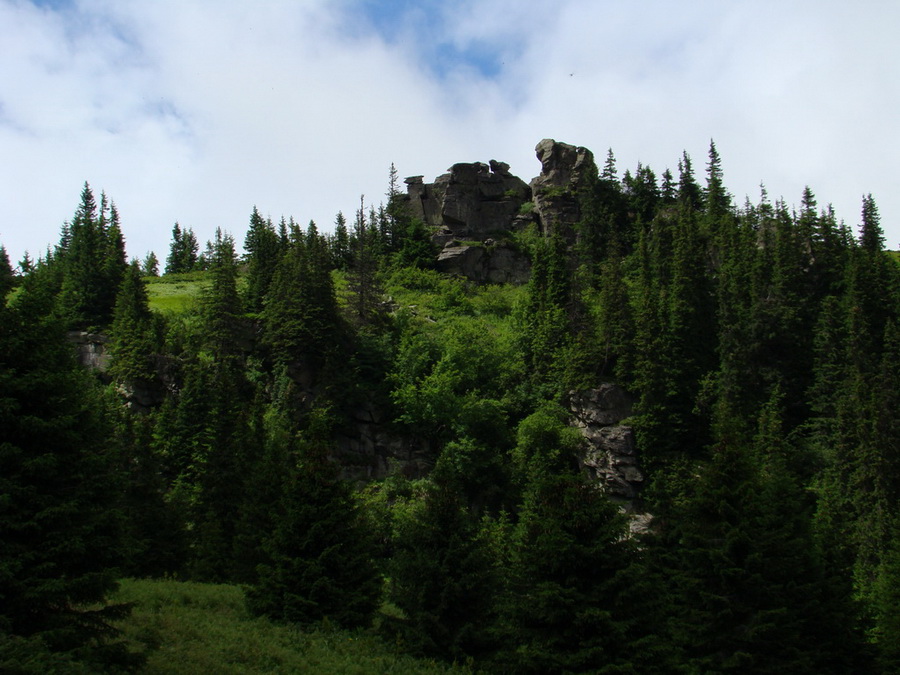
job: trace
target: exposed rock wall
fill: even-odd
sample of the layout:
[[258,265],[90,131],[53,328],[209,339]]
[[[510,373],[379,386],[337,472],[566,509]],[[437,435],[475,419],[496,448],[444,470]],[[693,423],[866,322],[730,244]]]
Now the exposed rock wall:
[[103,334],[80,331],[71,331],[67,333],[67,340],[75,347],[78,360],[82,366],[102,374],[108,370],[110,363],[110,356],[108,352],[109,337]]
[[410,212],[434,229],[433,241],[443,248],[436,264],[441,272],[463,275],[479,283],[525,283],[530,273],[529,259],[508,242],[498,238],[508,233],[523,228],[533,220],[529,215],[521,216],[522,206],[531,200],[531,190],[523,180],[511,174],[506,163],[491,160],[488,165],[480,162],[455,164],[432,183],[424,183],[422,175],[405,179]]
[[525,283],[531,273],[528,258],[505,240],[505,235],[525,228],[534,222],[545,235],[559,234],[569,241],[575,241],[575,225],[582,219],[578,194],[597,170],[591,150],[544,138],[535,148],[542,172],[528,184],[511,174],[506,163],[496,161],[455,164],[432,183],[425,183],[422,175],[405,179],[410,213],[434,229],[433,239],[442,249],[436,264],[440,271],[462,275],[481,283]]
[[617,385],[606,383],[597,388],[569,393],[569,409],[572,414],[571,424],[580,431],[585,441],[581,462],[586,471],[605,488],[611,499],[619,503],[627,513],[640,513],[639,493],[644,480],[639,464],[632,427],[620,423],[632,414],[632,400],[628,393]]
[[582,217],[577,195],[591,175],[595,175],[597,170],[592,152],[586,148],[558,142],[552,139],[544,139],[537,144],[535,151],[542,168],[540,174],[530,182],[534,204],[534,209],[542,230],[546,235],[558,234],[570,241],[574,240],[574,227]]
[[396,436],[388,432],[381,413],[373,405],[366,405],[355,411],[349,424],[335,438],[336,459],[341,463],[343,478],[364,482],[385,478],[392,474],[398,473],[409,478],[420,478],[431,470],[433,463],[433,450],[426,441],[417,438]]

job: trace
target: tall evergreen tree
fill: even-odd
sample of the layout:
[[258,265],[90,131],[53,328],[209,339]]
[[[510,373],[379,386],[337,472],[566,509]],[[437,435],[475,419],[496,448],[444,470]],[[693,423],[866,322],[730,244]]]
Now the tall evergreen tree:
[[250,218],[250,226],[245,238],[244,247],[247,253],[246,259],[247,265],[246,282],[244,298],[246,309],[251,312],[258,312],[262,310],[264,299],[269,289],[281,252],[281,247],[278,235],[272,225],[271,221],[263,219],[255,206]]
[[112,317],[117,290],[126,266],[123,242],[116,212],[112,223],[107,221],[106,201],[104,196],[104,208],[99,210],[89,184],[85,183],[81,196],[81,202],[72,220],[69,241],[61,258],[63,273],[62,286],[58,304],[60,313],[71,328],[98,328],[107,326]]
[[153,251],[149,251],[142,262],[142,275],[155,277],[159,276],[159,262],[157,256]]
[[7,296],[14,286],[16,281],[14,273],[5,246],[0,245],[0,303],[5,304]]
[[632,541],[625,534],[625,523],[617,509],[597,486],[588,484],[574,469],[578,433],[564,425],[562,412],[545,407],[520,423],[515,454],[520,473],[525,480],[524,495],[511,544],[508,588],[501,612],[502,646],[499,660],[516,672],[554,673],[559,672],[653,672],[655,666],[665,670],[661,663],[652,664],[658,653],[642,652],[642,638],[652,631],[652,623],[638,595],[629,599],[629,591],[639,585],[635,566],[636,552]]
[[196,237],[190,228],[182,229],[177,221],[173,227],[169,255],[166,261],[166,274],[183,273],[193,271],[198,263],[198,255],[199,247]]
[[248,592],[248,602],[253,612],[308,626],[327,619],[347,629],[369,624],[380,599],[382,585],[373,560],[374,544],[369,535],[369,530],[347,484],[338,477],[336,467],[328,458],[328,439],[330,431],[326,413],[317,410],[305,434],[295,468],[285,477],[282,501],[282,515],[264,546],[268,561],[259,567],[259,581]]
[[78,649],[114,634],[109,620],[122,616],[124,608],[108,605],[106,599],[116,586],[116,567],[122,554],[121,514],[118,509],[116,464],[107,442],[110,432],[104,420],[102,403],[88,375],[76,365],[59,325],[46,317],[46,309],[33,304],[47,301],[38,295],[25,295],[12,307],[0,306],[0,495],[0,631],[17,636],[39,636],[54,650]]
[[147,291],[142,279],[139,265],[136,260],[130,265],[118,295],[111,330],[111,342],[110,349],[112,360],[109,373],[120,381],[146,380],[153,376],[153,364],[151,358],[154,349],[153,334],[153,319],[149,308]]
[[210,270],[211,283],[201,299],[201,306],[204,319],[205,346],[220,360],[229,357],[237,356],[241,350],[240,345],[243,331],[242,308],[237,288],[237,268],[233,238],[217,228]]

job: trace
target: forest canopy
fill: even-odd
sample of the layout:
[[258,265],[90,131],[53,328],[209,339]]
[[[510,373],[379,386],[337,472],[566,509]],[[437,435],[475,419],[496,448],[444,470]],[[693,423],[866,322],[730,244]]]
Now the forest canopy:
[[[88,183],[57,244],[41,258],[14,266],[0,248],[0,430],[0,665],[25,652],[117,669],[139,667],[140,655],[117,639],[113,624],[128,608],[106,602],[120,578],[167,578],[243,585],[250,611],[309,630],[326,625],[374,633],[398,651],[494,672],[696,672],[891,673],[900,669],[900,421],[900,270],[885,241],[873,196],[863,197],[859,229],[851,230],[807,188],[797,209],[766,195],[739,206],[724,187],[722,162],[713,143],[701,180],[686,152],[678,161],[678,176],[642,165],[619,176],[612,150],[599,168],[587,149],[541,143],[543,175],[527,186],[501,164],[453,166],[477,187],[500,185],[479,207],[503,217],[447,235],[413,199],[435,188],[413,180],[402,194],[392,165],[384,204],[359,206],[350,223],[340,212],[329,235],[286,218],[275,224],[253,206],[241,255],[231,234],[218,231],[202,253],[192,229],[175,223],[162,277],[156,253],[127,262],[123,218],[104,194],[98,203]],[[528,271],[525,283],[497,283],[446,272],[448,254],[475,258],[496,279],[501,259]]]

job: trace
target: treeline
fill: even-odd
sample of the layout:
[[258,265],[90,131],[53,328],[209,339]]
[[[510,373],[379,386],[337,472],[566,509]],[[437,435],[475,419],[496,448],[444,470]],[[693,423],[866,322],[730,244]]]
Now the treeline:
[[[864,198],[860,232],[850,232],[807,188],[797,211],[767,197],[738,207],[723,187],[720,157],[712,144],[702,186],[686,153],[675,176],[641,166],[619,178],[612,151],[575,194],[582,218],[573,228],[544,236],[536,229],[511,236],[533,259],[527,287],[480,287],[436,273],[428,229],[408,215],[391,170],[387,204],[378,209],[361,204],[350,227],[339,213],[332,236],[284,220],[276,226],[253,209],[241,258],[230,235],[218,232],[204,255],[209,283],[195,311],[164,316],[150,311],[143,276],[153,265],[125,262],[119,216],[85,186],[80,206],[55,251],[27,270],[2,312],[2,561],[0,565],[0,664],[24,653],[45,664],[65,652],[107,667],[130,667],[134,659],[108,638],[113,606],[98,610],[118,575],[165,576],[244,584],[253,611],[306,626],[326,620],[345,627],[373,627],[401,650],[501,672],[896,672],[900,653],[898,500],[900,425],[895,421],[900,370],[898,267],[886,250],[875,201]],[[641,505],[654,518],[648,534],[630,535],[627,519],[581,469],[582,437],[568,425],[568,392],[617,381],[636,396],[634,426],[646,482]],[[348,457],[336,439],[354,433],[359,410],[380,410],[387,434],[416,448],[414,459],[383,480],[353,485],[341,469],[368,460]],[[106,379],[91,378],[72,362],[65,329],[107,330],[112,360]],[[175,226],[166,272],[195,270],[199,259],[193,233]],[[0,272],[6,292],[15,284],[8,261]],[[136,406],[141,392],[153,394],[159,405]]]

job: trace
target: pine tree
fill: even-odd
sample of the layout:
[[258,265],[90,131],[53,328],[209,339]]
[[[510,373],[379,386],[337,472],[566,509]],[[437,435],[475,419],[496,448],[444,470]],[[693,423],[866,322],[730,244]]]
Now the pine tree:
[[420,499],[397,517],[396,531],[391,541],[392,554],[388,567],[388,600],[402,611],[403,617],[385,622],[381,629],[391,637],[403,642],[409,652],[458,661],[482,655],[490,646],[489,632],[494,599],[499,580],[486,542],[479,537],[479,525],[452,482],[438,472]]
[[378,314],[381,292],[377,276],[379,266],[378,262],[379,246],[376,229],[366,222],[364,196],[360,197],[360,207],[357,211],[351,244],[353,260],[349,276],[349,285],[353,295],[351,306],[354,317],[359,324],[365,325],[373,323]]
[[7,251],[3,245],[0,245],[0,304],[5,304],[7,296],[14,286],[16,282],[15,275],[12,268]]
[[107,224],[105,211],[99,210],[89,184],[85,183],[81,196],[81,202],[71,222],[70,239],[61,258],[63,273],[62,285],[58,305],[60,313],[70,328],[98,328],[106,326],[112,317],[118,284],[124,271],[124,248],[117,222],[111,231]]
[[153,251],[149,251],[145,257],[142,264],[142,275],[155,277],[159,276],[159,262],[157,256]]
[[717,223],[731,209],[731,201],[723,183],[723,174],[721,166],[721,160],[714,142],[711,139],[709,150],[709,161],[707,166],[706,215],[712,235],[718,231]]
[[274,274],[270,294],[263,313],[263,339],[277,362],[283,364],[303,364],[313,370],[318,370],[331,363],[336,351],[340,327],[334,288],[330,270],[331,259],[325,242],[317,233],[294,242],[282,258]]
[[339,270],[345,271],[350,267],[352,258],[350,244],[350,240],[346,224],[346,220],[341,211],[338,213],[335,219],[335,227],[333,236],[331,242],[333,266]]
[[498,661],[518,672],[629,672],[629,668],[648,673],[652,670],[637,646],[646,632],[652,632],[652,624],[641,602],[627,596],[637,584],[634,543],[625,535],[625,520],[599,487],[586,482],[574,469],[577,432],[563,425],[563,412],[545,407],[520,423],[515,457],[521,476],[525,479],[524,496],[512,537],[506,597],[501,608],[501,648]]
[[109,621],[122,615],[124,607],[107,605],[106,599],[116,586],[116,566],[120,561],[122,538],[115,461],[107,442],[110,433],[103,416],[103,405],[88,375],[75,364],[59,325],[45,315],[40,294],[21,297],[14,307],[0,307],[0,495],[0,631],[15,636],[41,636],[53,650],[72,650],[115,634]]
[[210,270],[211,284],[201,297],[201,306],[204,319],[204,334],[206,347],[220,360],[225,358],[237,356],[240,352],[243,326],[241,301],[237,289],[237,268],[233,238],[217,229],[216,233]]
[[244,243],[244,247],[247,253],[246,259],[247,265],[246,283],[244,295],[244,300],[247,311],[252,312],[258,312],[262,310],[264,299],[269,289],[281,252],[281,247],[278,235],[269,220],[264,220],[254,205],[250,220],[250,225]]
[[182,229],[176,221],[172,231],[172,241],[170,245],[170,252],[166,262],[165,274],[172,274],[189,272],[194,270],[198,263],[198,254],[199,246],[193,231],[189,228]]
[[151,358],[154,348],[152,332],[153,326],[152,314],[149,308],[147,291],[142,279],[139,264],[135,261],[130,265],[117,298],[111,331],[111,339],[110,352],[112,359],[110,374],[120,382],[140,380],[147,380],[153,376],[154,370]]
[[326,619],[346,628],[366,626],[371,620],[381,596],[381,582],[373,560],[374,546],[362,514],[346,483],[338,477],[336,467],[328,458],[329,423],[323,410],[312,414],[310,428],[305,432],[296,467],[285,477],[282,501],[282,515],[264,546],[268,561],[258,568],[259,580],[247,593],[248,604],[255,613],[308,626]]

